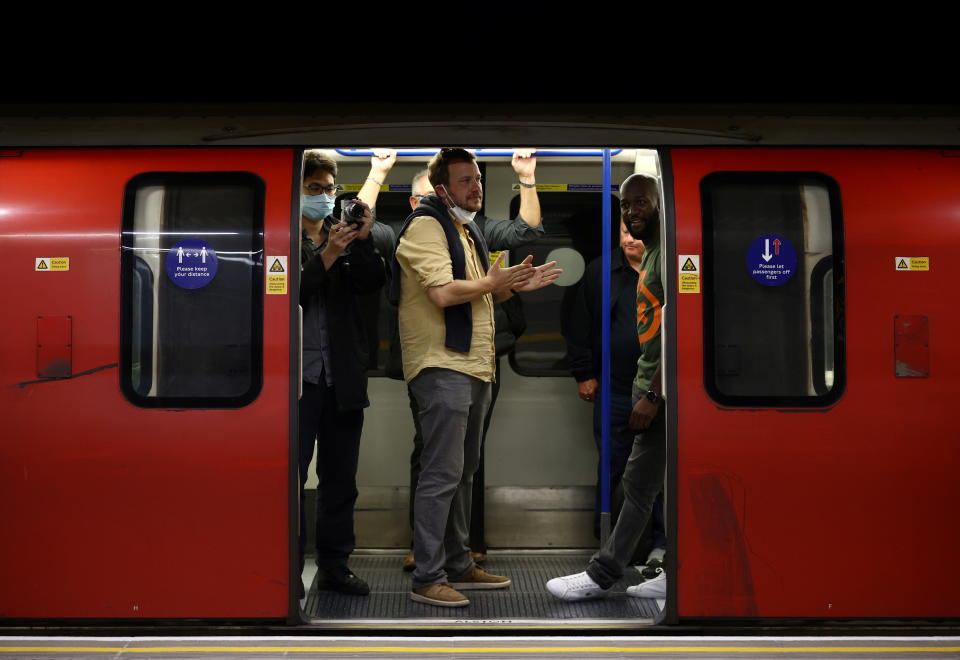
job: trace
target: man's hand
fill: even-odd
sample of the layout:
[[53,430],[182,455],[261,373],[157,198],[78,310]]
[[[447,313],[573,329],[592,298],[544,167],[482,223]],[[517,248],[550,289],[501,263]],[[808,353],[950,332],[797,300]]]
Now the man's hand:
[[487,271],[487,275],[494,293],[500,292],[521,287],[534,276],[536,270],[531,264],[533,255],[529,255],[519,264],[506,268],[501,267],[505,255],[501,252]]
[[378,179],[382,184],[385,178],[396,162],[397,154],[395,150],[391,149],[374,149],[374,154],[371,158],[371,175]]
[[360,226],[357,230],[356,239],[361,240],[365,240],[369,237],[371,228],[373,224],[372,214],[370,208],[366,203],[359,199],[353,200],[356,204],[364,209],[364,216],[358,220]]
[[535,149],[519,149],[514,151],[514,153],[511,164],[520,181],[526,183],[535,183],[535,174],[536,164]]
[[359,232],[350,225],[344,222],[340,222],[330,228],[327,244],[321,252],[321,256],[326,270],[329,270],[333,264],[351,242],[357,238]]
[[634,406],[630,414],[629,423],[630,428],[636,430],[644,430],[650,427],[659,409],[659,403],[653,403],[644,397],[641,397]]
[[579,397],[584,401],[591,402],[595,400],[598,387],[598,381],[593,378],[577,383]]
[[552,284],[563,273],[563,269],[555,268],[557,262],[553,261],[534,268],[534,273],[523,285],[511,287],[517,291],[532,291]]

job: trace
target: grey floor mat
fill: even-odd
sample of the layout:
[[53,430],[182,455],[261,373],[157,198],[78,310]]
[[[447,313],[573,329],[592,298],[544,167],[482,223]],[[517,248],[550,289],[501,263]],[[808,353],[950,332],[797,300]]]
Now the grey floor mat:
[[370,584],[371,594],[365,597],[343,595],[329,591],[318,591],[316,581],[312,584],[304,610],[312,619],[329,621],[360,620],[418,620],[429,619],[467,621],[494,620],[502,622],[529,620],[652,620],[659,612],[658,601],[626,597],[625,588],[641,581],[637,572],[631,568],[607,598],[595,601],[572,603],[557,600],[546,591],[544,584],[550,578],[583,571],[590,554],[522,554],[492,553],[483,566],[488,572],[511,577],[513,584],[505,590],[465,591],[472,604],[464,608],[445,608],[413,602],[409,596],[411,587],[410,574],[400,570],[403,555],[354,555],[350,562],[351,570]]

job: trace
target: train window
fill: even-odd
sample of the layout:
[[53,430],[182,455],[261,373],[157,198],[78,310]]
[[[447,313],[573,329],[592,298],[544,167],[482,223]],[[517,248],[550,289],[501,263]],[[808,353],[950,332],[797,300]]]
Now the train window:
[[[582,266],[601,256],[603,238],[597,226],[602,215],[602,198],[600,192],[567,192],[562,194],[541,194],[540,199],[545,235],[534,243],[512,250],[511,263],[519,263],[528,255],[533,255],[533,263],[539,264],[552,260],[563,261],[568,272],[556,285],[521,295],[527,328],[510,355],[511,365],[516,372],[525,376],[569,376],[564,335],[579,287],[583,268],[571,269],[571,263]],[[614,210],[612,218],[611,237],[612,245],[617,245],[619,228],[619,214]],[[514,196],[510,206],[511,217],[515,217],[519,211],[519,196]],[[559,258],[562,250],[578,253],[579,259]],[[611,209],[618,209],[619,200],[611,194]]]
[[127,399],[139,406],[208,408],[245,406],[256,398],[262,384],[263,181],[250,173],[147,173],[130,180],[125,190],[121,261],[121,287],[122,303],[120,371],[121,387]]
[[843,305],[840,196],[836,181],[816,173],[716,173],[703,178],[701,189],[703,213],[705,385],[711,396],[721,404],[736,406],[822,407],[838,400],[844,385]]

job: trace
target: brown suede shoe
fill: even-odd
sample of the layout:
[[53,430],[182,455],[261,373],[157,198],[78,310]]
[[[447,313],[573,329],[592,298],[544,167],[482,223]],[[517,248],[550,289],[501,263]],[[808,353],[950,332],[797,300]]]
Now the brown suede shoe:
[[413,550],[411,550],[408,554],[403,561],[402,567],[403,571],[408,572],[412,572],[416,567]]
[[452,587],[450,583],[439,583],[413,589],[411,592],[411,599],[416,602],[424,603],[442,607],[463,607],[469,605],[470,601]]
[[475,565],[469,572],[457,579],[451,582],[450,586],[455,589],[461,589],[465,590],[474,589],[497,589],[507,587],[511,585],[511,581],[508,577],[494,575],[487,572]]
[[475,552],[471,551],[470,554],[472,560],[478,565],[483,564],[487,557],[487,554],[482,552]]

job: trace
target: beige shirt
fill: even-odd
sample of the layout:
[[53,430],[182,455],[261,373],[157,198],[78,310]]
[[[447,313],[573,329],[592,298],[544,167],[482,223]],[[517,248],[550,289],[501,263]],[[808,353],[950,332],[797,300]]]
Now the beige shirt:
[[[425,368],[436,367],[458,371],[487,382],[493,382],[495,370],[493,295],[487,294],[471,302],[473,327],[469,353],[462,353],[444,347],[446,330],[443,309],[434,304],[427,295],[427,288],[443,285],[453,281],[452,265],[447,241],[440,223],[430,216],[420,216],[412,221],[400,239],[396,254],[401,270],[401,292],[399,308],[399,329],[402,349],[404,376],[408,383]],[[466,264],[465,275],[468,280],[482,279],[484,273],[472,239],[460,223],[455,221],[464,250]]]

